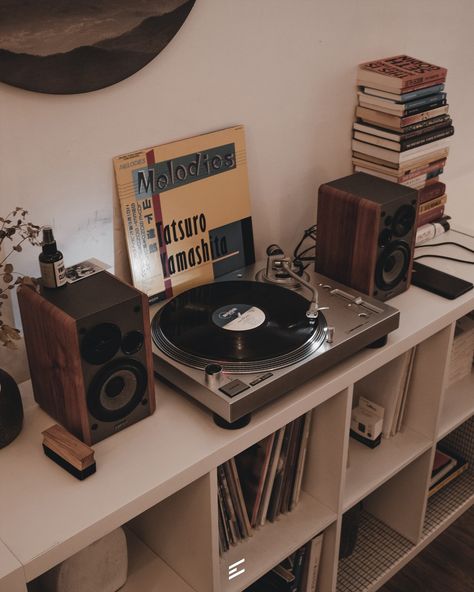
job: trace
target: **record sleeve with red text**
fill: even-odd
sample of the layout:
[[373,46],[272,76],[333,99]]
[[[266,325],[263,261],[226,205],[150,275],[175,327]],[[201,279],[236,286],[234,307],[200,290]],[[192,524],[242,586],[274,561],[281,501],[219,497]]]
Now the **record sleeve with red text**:
[[147,294],[151,303],[177,294],[193,286],[210,282],[217,277],[254,262],[254,251],[244,131],[243,125],[217,131],[133,152],[113,158],[117,190],[124,224],[133,282],[136,287]]

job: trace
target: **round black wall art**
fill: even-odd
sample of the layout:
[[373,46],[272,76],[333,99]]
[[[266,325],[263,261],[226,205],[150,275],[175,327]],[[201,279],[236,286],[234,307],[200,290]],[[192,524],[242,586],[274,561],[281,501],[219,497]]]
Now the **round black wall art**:
[[182,25],[194,5],[194,0],[0,0],[0,81],[28,90],[53,94],[71,94],[88,92],[109,86],[130,76],[146,65],[170,42]]

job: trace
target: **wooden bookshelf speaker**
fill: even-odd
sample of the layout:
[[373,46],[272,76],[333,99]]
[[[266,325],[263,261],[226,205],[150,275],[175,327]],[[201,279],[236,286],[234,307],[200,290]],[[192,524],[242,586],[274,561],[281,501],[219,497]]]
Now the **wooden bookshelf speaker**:
[[320,186],[318,196],[316,248],[316,271],[344,284],[381,300],[386,300],[406,290],[410,284],[416,226],[418,192],[411,188],[363,173],[356,173]]
[[104,271],[60,288],[36,291],[26,286],[19,289],[18,296],[28,359],[35,400],[44,410],[78,438],[89,445],[101,440],[153,413],[155,409],[155,401],[148,303],[146,295]]

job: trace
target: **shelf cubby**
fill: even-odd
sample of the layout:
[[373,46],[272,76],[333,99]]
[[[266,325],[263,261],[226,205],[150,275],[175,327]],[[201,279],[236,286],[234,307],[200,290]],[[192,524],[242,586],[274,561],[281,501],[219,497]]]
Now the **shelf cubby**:
[[363,499],[367,495],[376,489],[409,464],[431,448],[431,443],[428,438],[411,429],[407,429],[393,437],[388,439],[382,438],[382,442],[378,447],[371,449],[363,444],[351,438],[349,446],[349,465],[346,471],[346,475],[344,492],[343,511],[347,510]]
[[217,478],[215,470],[193,482],[129,522],[128,526],[139,539],[157,556],[163,561],[186,583],[197,592],[209,592],[216,589],[218,576],[216,559],[218,551],[217,528]]
[[[239,592],[243,590],[308,541],[333,523],[336,519],[336,513],[315,500],[307,493],[303,492],[299,503],[293,511],[287,514],[282,514],[275,522],[266,524],[254,532],[253,536],[233,546],[220,557],[220,576],[222,592]],[[246,560],[242,565],[246,571],[234,579],[229,580],[229,567],[242,560]]]
[[[440,446],[461,456],[470,463],[466,470],[434,494],[428,499],[423,534],[424,539],[431,539],[448,526],[470,506],[474,503],[474,415],[450,432],[439,442]],[[471,391],[471,396],[474,397],[474,391]],[[457,387],[455,383],[452,388]]]
[[[280,515],[273,523],[269,522],[253,531],[252,536],[232,546],[220,557],[220,573],[221,591],[226,592],[238,592],[243,590],[293,552],[319,533],[331,526],[330,532],[334,535],[325,538],[321,563],[321,578],[331,580],[333,571],[332,560],[334,555],[336,523],[341,493],[341,476],[342,468],[346,461],[347,432],[346,427],[348,419],[350,394],[349,390],[345,389],[313,409],[302,484],[301,497],[296,507],[290,512]],[[245,572],[229,581],[229,566],[245,558]],[[331,545],[331,550],[324,550]]]
[[438,429],[438,440],[443,438],[450,432],[456,428],[474,414],[474,371],[470,375],[451,385],[444,394],[440,423]]
[[127,529],[126,531],[128,551],[128,574],[127,581],[121,589],[121,592],[161,592],[165,591],[182,592],[194,592],[192,587],[182,579],[157,555],[147,546],[131,531]]
[[337,592],[369,592],[376,589],[396,571],[396,566],[406,558],[415,545],[368,512],[362,510],[359,525],[357,541],[354,551],[350,556],[339,561],[337,584]]

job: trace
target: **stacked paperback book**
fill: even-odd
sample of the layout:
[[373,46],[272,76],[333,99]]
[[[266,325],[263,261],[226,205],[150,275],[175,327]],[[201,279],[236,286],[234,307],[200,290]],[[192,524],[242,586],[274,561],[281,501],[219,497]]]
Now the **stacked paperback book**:
[[428,498],[429,497],[441,489],[449,483],[458,477],[469,468],[469,463],[463,458],[455,453],[437,448],[435,452],[429,488]]
[[310,411],[218,467],[219,540],[221,553],[229,549],[229,545],[234,545],[252,535],[253,529],[263,526],[267,520],[272,522],[282,513],[286,513],[294,509],[300,498],[302,479],[311,420]]
[[316,592],[323,538],[323,534],[321,533],[306,544],[293,553],[256,582],[246,589],[246,592]]
[[446,68],[436,66],[408,56],[401,55],[361,64],[358,69],[358,105],[356,109],[352,145],[354,170],[370,174],[415,188],[419,190],[418,227],[442,219],[447,198],[445,184],[439,181],[439,177],[443,172],[448,154],[450,137],[454,132],[445,90]]

